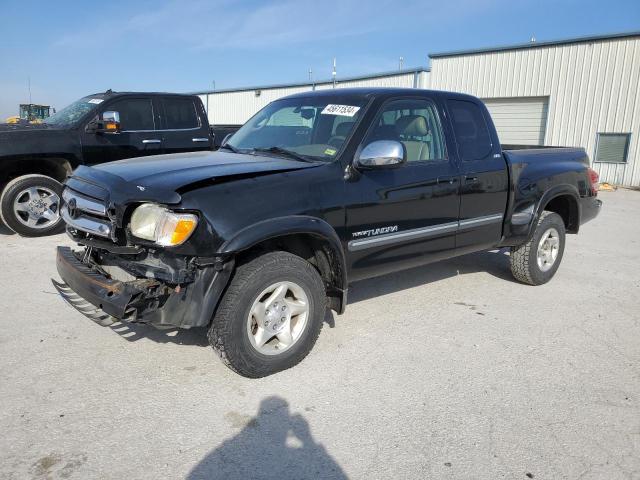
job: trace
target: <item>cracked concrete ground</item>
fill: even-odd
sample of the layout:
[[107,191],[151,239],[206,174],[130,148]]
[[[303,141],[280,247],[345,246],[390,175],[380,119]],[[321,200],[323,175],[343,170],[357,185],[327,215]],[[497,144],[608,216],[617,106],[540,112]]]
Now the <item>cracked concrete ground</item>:
[[0,479],[316,478],[553,479],[640,479],[640,192],[621,190],[600,195],[606,205],[600,217],[584,226],[579,236],[570,236],[562,266],[552,282],[542,287],[523,286],[511,280],[504,253],[477,254],[353,285],[348,312],[326,325],[312,354],[294,369],[260,380],[245,380],[225,368],[206,344],[203,331],[162,332],[142,327],[100,327],[70,308],[55,294],[48,278],[55,276],[54,245],[68,242],[64,236],[32,240],[0,234]]

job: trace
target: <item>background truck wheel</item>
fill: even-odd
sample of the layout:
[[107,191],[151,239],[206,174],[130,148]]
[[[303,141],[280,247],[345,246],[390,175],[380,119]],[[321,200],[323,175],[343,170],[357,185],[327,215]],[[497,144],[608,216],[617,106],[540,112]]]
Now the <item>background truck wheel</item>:
[[64,225],[59,212],[61,200],[62,185],[52,178],[42,175],[33,174],[19,177],[14,179],[5,186],[0,197],[0,210],[4,224],[16,233],[23,236],[30,237],[42,236],[60,233],[64,230]]
[[286,252],[271,252],[253,259],[238,267],[213,319],[208,335],[209,342],[227,366],[243,376],[257,378],[269,375],[295,366],[310,352],[321,330],[326,309],[326,295],[322,280],[312,264],[297,256]]
[[565,227],[563,219],[556,213],[544,211],[540,217],[532,238],[526,243],[518,247],[511,247],[510,261],[512,274],[519,281],[532,285],[540,285],[549,281],[555,274],[561,262],[565,245]]

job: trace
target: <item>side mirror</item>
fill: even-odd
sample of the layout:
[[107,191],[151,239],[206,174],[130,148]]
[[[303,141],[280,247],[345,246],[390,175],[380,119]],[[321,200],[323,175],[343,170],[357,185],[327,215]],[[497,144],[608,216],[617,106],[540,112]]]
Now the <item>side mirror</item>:
[[121,129],[120,122],[120,117],[119,112],[115,111],[107,111],[103,112],[101,121],[98,122],[98,128],[96,129],[96,133],[119,133]]
[[370,143],[366,146],[356,155],[355,162],[355,166],[364,169],[387,168],[391,168],[399,166],[406,162],[406,151],[405,147],[401,142],[390,140],[378,140]]

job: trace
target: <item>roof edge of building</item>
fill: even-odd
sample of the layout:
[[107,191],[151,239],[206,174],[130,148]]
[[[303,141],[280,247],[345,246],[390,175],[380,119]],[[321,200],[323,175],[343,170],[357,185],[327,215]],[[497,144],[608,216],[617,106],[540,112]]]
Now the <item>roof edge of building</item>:
[[[248,91],[263,90],[267,90],[280,88],[311,87],[321,85],[333,84],[333,79],[323,80],[292,83],[275,84],[255,86],[238,87],[232,88],[211,90],[197,91],[191,92],[191,94],[200,95]],[[410,74],[429,73],[431,68],[419,66],[414,68],[374,73],[367,75],[363,75],[340,78],[335,79],[337,84],[353,81],[364,80]]]
[[519,44],[507,45],[455,51],[432,53],[428,55],[430,59],[457,56],[508,51],[562,45],[593,42],[633,37],[640,37],[640,31],[630,31],[610,34],[594,35],[578,37],[549,41],[537,41]]

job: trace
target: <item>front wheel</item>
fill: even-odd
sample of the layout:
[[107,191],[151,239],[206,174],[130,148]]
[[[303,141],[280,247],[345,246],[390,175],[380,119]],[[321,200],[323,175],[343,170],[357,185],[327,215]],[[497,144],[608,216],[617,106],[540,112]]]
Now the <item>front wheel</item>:
[[565,244],[565,227],[563,219],[556,213],[544,211],[540,217],[532,238],[526,243],[518,247],[511,247],[510,260],[512,274],[519,281],[532,285],[540,285],[548,282],[555,274],[562,260]]
[[52,178],[42,175],[25,175],[14,179],[6,185],[0,198],[0,212],[5,225],[18,234],[27,237],[35,237],[61,233],[64,228],[64,223],[60,215],[62,185]]
[[208,335],[209,342],[227,366],[243,376],[254,378],[266,376],[292,367],[298,363],[310,352],[320,333],[326,308],[326,296],[322,279],[314,267],[307,261],[293,254],[278,251],[267,253],[241,265],[237,269],[214,317]]

